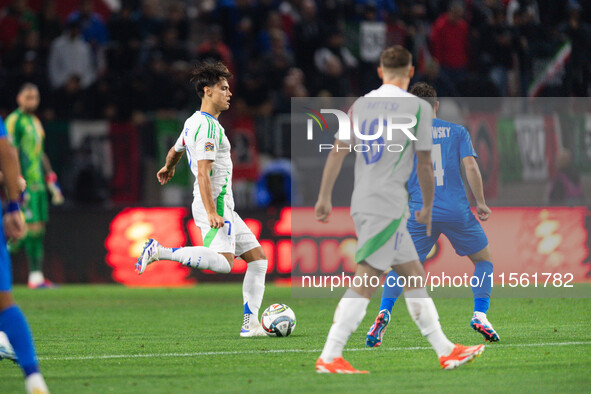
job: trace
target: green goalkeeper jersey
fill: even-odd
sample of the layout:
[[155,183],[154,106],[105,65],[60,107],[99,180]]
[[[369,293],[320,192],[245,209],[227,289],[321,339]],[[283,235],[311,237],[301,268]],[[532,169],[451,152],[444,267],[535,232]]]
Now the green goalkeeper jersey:
[[45,186],[43,164],[43,156],[44,152],[43,143],[45,133],[40,121],[34,114],[26,114],[17,109],[8,116],[5,123],[11,142],[18,150],[22,174],[27,183],[27,189],[32,190],[45,190]]

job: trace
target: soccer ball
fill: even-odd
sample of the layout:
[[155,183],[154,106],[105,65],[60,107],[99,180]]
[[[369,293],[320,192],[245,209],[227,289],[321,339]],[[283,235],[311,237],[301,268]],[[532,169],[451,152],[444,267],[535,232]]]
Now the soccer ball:
[[291,308],[284,304],[272,304],[262,313],[261,324],[266,334],[270,336],[285,337],[290,335],[296,327],[296,321],[295,314]]

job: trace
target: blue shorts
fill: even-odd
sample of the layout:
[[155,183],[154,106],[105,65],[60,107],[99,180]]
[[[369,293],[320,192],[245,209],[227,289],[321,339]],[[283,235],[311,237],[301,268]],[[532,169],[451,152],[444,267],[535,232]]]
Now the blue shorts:
[[442,222],[433,222],[431,236],[426,236],[426,226],[417,222],[414,216],[414,212],[411,212],[411,216],[407,223],[407,228],[410,233],[421,262],[424,262],[429,253],[441,234],[446,236],[459,256],[471,255],[480,251],[488,245],[488,240],[480,224],[473,214],[470,214],[468,219],[464,223]]
[[7,249],[7,245],[2,226],[0,224],[0,291],[6,292],[12,290],[12,274],[11,261],[10,256]]

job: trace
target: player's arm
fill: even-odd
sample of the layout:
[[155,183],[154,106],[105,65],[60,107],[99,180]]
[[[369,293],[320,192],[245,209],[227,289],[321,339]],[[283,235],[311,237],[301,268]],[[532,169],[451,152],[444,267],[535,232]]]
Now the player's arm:
[[157,174],[157,178],[161,185],[166,184],[174,175],[175,171],[175,167],[183,156],[184,150],[179,152],[175,148],[173,145],[170,149],[166,157],[165,165],[159,170]]
[[317,201],[315,207],[315,215],[316,219],[322,222],[327,222],[332,208],[332,193],[334,185],[342,167],[342,163],[349,152],[349,145],[346,143],[336,139],[333,147],[329,154],[323,171],[320,189]]
[[9,141],[5,138],[0,138],[0,165],[4,178],[4,183],[7,189],[8,203],[3,218],[4,230],[8,238],[17,239],[22,237],[25,232],[25,225],[20,212],[18,201],[20,193],[18,184],[19,172],[19,166],[16,153]]
[[487,220],[491,212],[490,208],[486,204],[483,189],[483,182],[479,167],[474,156],[465,156],[462,160],[465,170],[467,180],[470,188],[476,200],[477,206],[477,212],[480,220],[485,221]]
[[52,197],[52,203],[55,205],[61,205],[64,201],[64,197],[58,182],[57,176],[52,167],[48,156],[44,153],[42,157],[42,163],[45,174],[45,178],[47,185]]
[[423,201],[423,208],[419,211],[415,212],[416,220],[420,223],[425,224],[427,228],[426,234],[430,237],[431,231],[431,217],[434,194],[434,179],[433,166],[431,158],[431,151],[416,151],[417,159],[417,174]]
[[213,160],[198,160],[198,174],[197,178],[198,182],[200,195],[207,213],[209,224],[211,228],[220,228],[224,226],[224,221],[222,217],[217,214],[216,207],[213,200],[213,195],[210,175],[213,164]]
[[434,194],[434,179],[433,166],[431,158],[432,140],[432,131],[433,110],[431,105],[424,100],[419,100],[420,110],[421,116],[418,117],[417,122],[416,133],[417,141],[413,142],[417,158],[417,175],[422,195],[423,202],[423,206],[420,211],[416,211],[415,215],[417,222],[424,224],[426,227],[426,235],[430,237],[431,233],[432,210]]

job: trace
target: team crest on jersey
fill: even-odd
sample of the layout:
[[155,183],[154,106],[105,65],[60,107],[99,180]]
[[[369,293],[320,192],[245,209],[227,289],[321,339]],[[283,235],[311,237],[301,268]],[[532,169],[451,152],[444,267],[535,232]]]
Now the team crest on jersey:
[[214,151],[214,147],[215,148],[213,143],[209,142],[208,141],[205,145],[205,152]]

